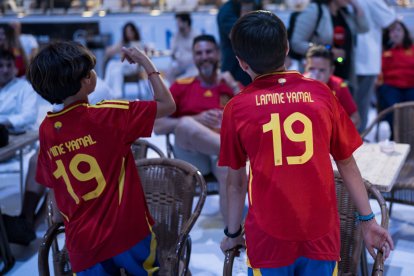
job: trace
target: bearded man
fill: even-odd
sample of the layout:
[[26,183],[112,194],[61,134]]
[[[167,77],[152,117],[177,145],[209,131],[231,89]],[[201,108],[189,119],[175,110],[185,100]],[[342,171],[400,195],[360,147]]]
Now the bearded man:
[[220,58],[220,54],[218,44],[213,36],[204,34],[194,38],[192,50],[193,58],[198,71],[198,75],[189,78],[179,79],[173,83],[170,89],[176,103],[176,112],[170,117],[157,119],[155,123],[154,130],[156,134],[166,134],[171,133],[175,134],[175,142],[173,149],[175,157],[186,161],[197,167],[203,175],[213,173],[219,182],[220,205],[220,209],[224,219],[226,219],[225,193],[226,191],[225,186],[227,173],[227,169],[222,167],[217,167],[217,156],[219,152],[220,144],[220,137],[219,132],[221,125],[222,112],[225,105],[230,98],[241,90],[241,84],[235,81],[229,72],[220,73],[218,66]]

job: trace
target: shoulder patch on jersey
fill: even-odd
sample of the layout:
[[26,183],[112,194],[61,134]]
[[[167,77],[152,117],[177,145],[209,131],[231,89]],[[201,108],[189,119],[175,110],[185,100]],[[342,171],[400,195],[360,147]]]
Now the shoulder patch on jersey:
[[195,78],[196,77],[189,77],[185,78],[178,79],[175,81],[179,84],[189,84],[193,82]]
[[346,82],[341,82],[340,86],[341,88],[346,87],[348,86]]

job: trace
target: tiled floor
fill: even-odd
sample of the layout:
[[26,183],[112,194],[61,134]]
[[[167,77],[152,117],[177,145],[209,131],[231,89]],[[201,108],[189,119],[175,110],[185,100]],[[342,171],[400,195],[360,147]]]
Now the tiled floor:
[[[219,215],[218,196],[208,196],[201,215],[191,233],[191,237],[193,244],[190,266],[191,271],[193,275],[204,276],[211,276],[222,275],[223,261],[223,255],[219,247],[219,243],[223,236],[222,231],[224,227],[221,216]],[[390,276],[404,275],[409,276],[414,275],[414,207],[402,205],[395,205],[390,222],[390,228],[396,247],[394,251],[386,262],[386,271],[385,275]],[[46,229],[43,225],[37,232],[39,238],[28,247],[12,245],[12,249],[17,257],[17,263],[7,275],[25,276],[28,275],[38,275],[37,270],[37,257],[36,250],[40,242],[40,238]],[[19,211],[19,197],[18,178],[16,174],[0,174],[0,204],[3,211],[10,214],[17,214]],[[246,275],[244,260],[240,257],[235,263],[235,275]],[[165,139],[161,136],[153,136],[149,140],[165,151]],[[382,129],[381,136],[386,137],[387,133],[387,129]],[[372,203],[375,213],[379,214],[379,208]],[[369,262],[372,263],[371,257],[368,257]],[[0,166],[0,169],[5,166]]]

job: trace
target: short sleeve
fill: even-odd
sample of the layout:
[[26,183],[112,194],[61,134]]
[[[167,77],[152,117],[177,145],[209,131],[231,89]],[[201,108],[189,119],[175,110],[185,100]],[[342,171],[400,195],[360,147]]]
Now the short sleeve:
[[333,116],[332,133],[330,145],[331,145],[330,152],[334,159],[335,160],[343,160],[349,158],[358,147],[362,145],[362,140],[359,134],[354,125],[347,114],[344,109],[336,98],[332,96],[332,108]]
[[36,173],[35,177],[36,181],[40,184],[50,188],[54,188],[53,184],[54,182],[51,178],[53,170],[49,167],[50,161],[48,158],[47,152],[44,149],[46,148],[42,144],[43,139],[40,137],[40,146],[39,151],[36,168]]
[[154,101],[134,101],[129,103],[129,110],[127,119],[126,132],[126,142],[131,143],[137,139],[141,137],[150,137],[152,133],[153,128],[156,115],[157,107],[157,103]]
[[230,101],[226,106],[223,113],[223,117],[221,131],[220,136],[221,142],[219,160],[219,166],[226,166],[236,170],[246,165],[247,156],[241,144],[237,131],[236,123],[233,117],[233,101]]

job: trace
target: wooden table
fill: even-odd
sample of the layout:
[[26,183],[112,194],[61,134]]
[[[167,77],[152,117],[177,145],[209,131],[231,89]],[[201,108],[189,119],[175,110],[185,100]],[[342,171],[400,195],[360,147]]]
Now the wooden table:
[[[381,192],[389,192],[392,188],[410,150],[410,144],[403,144],[395,143],[393,152],[386,153],[381,150],[380,143],[365,143],[353,153],[356,161],[363,178],[368,181]],[[333,162],[334,170],[337,170],[335,162]]]
[[23,203],[24,187],[23,189],[24,179],[24,173],[23,154],[23,150],[26,146],[34,144],[38,139],[38,131],[29,131],[25,133],[20,135],[9,135],[9,143],[7,146],[0,148],[0,162],[7,160],[13,157],[17,154],[19,155],[19,162],[20,184],[21,199]]

